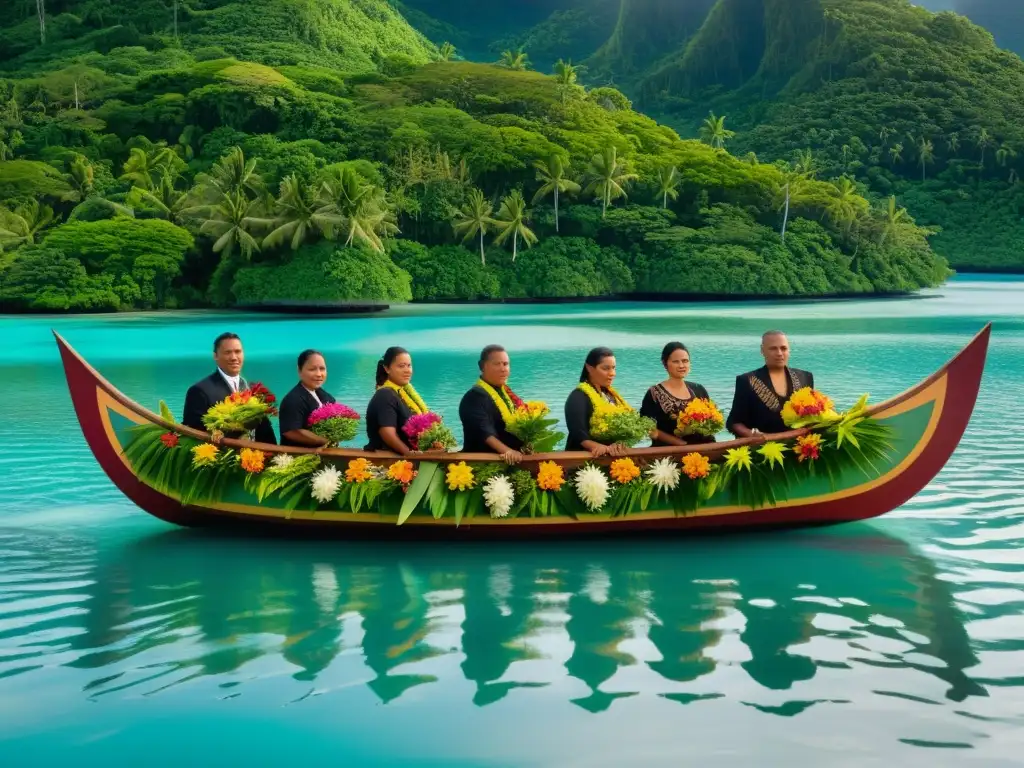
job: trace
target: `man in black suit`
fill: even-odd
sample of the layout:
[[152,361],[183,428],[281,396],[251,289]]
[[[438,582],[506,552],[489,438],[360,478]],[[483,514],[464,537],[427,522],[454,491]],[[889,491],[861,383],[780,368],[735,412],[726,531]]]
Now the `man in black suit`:
[[766,366],[737,376],[733,402],[726,424],[728,430],[740,438],[755,437],[788,430],[781,417],[781,411],[794,392],[804,387],[814,387],[813,374],[808,371],[788,367],[790,349],[786,335],[782,331],[772,330],[762,335],[761,351]]
[[[239,336],[233,333],[223,333],[215,339],[213,357],[218,368],[211,375],[201,380],[189,388],[186,395],[182,424],[202,431],[206,431],[202,418],[214,404],[225,399],[233,392],[246,389],[250,384],[240,375],[244,360],[244,352]],[[272,444],[277,444],[275,432],[269,419],[263,419],[255,429],[255,441]],[[236,435],[225,435],[231,437],[244,437],[244,434]],[[219,435],[214,435],[216,442]]]

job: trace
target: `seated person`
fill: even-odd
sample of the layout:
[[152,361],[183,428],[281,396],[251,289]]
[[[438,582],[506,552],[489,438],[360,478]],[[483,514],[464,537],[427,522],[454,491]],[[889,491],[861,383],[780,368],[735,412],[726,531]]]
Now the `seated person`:
[[811,372],[789,367],[790,348],[784,332],[773,330],[765,333],[762,338],[761,351],[765,361],[765,366],[737,377],[732,407],[727,418],[726,428],[738,438],[757,437],[764,439],[765,434],[784,432],[788,430],[781,416],[781,411],[793,393],[802,388],[815,386]]
[[297,361],[299,381],[282,400],[279,409],[279,421],[282,446],[289,446],[323,448],[328,445],[328,440],[307,429],[308,418],[315,410],[323,405],[336,402],[334,397],[321,388],[327,377],[327,370],[325,360],[322,354],[316,350],[308,349],[300,354]]
[[694,435],[680,437],[675,434],[678,415],[695,398],[710,399],[706,389],[698,383],[685,381],[691,366],[691,358],[685,345],[679,342],[671,342],[664,347],[661,358],[669,378],[651,387],[645,395],[641,408],[641,414],[655,420],[657,424],[657,431],[652,437],[652,447],[679,446],[715,442],[714,436]]
[[613,351],[605,347],[598,347],[589,352],[580,376],[580,384],[569,396],[565,404],[565,416],[568,433],[565,451],[589,451],[593,457],[609,455],[617,456],[624,455],[626,446],[619,444],[606,445],[592,438],[590,431],[590,422],[595,409],[595,404],[603,400],[613,405],[627,405],[611,385],[616,375],[616,363]]
[[[241,375],[244,358],[244,352],[239,336],[233,333],[223,333],[214,340],[213,357],[218,368],[210,375],[190,387],[186,394],[182,424],[201,431],[207,431],[201,419],[213,405],[227,398],[231,393],[247,389],[249,384]],[[276,436],[270,420],[265,418],[258,425],[251,436],[244,433],[212,434],[213,441],[218,442],[223,437],[244,439],[250,437],[261,443],[277,444]]]
[[[367,437],[369,441],[365,447],[366,451],[392,451],[402,456],[418,452],[413,449],[410,439],[402,429],[411,416],[429,412],[427,405],[411,385],[413,370],[411,355],[402,347],[389,347],[378,362],[376,372],[376,390],[367,407],[366,420]],[[429,447],[434,450],[444,450],[444,445],[435,444]]]
[[509,464],[516,464],[522,460],[522,442],[505,430],[505,420],[522,402],[507,386],[510,370],[510,359],[504,348],[498,345],[489,345],[482,350],[478,364],[481,374],[480,379],[462,398],[459,409],[464,435],[463,451],[467,453],[497,453]]

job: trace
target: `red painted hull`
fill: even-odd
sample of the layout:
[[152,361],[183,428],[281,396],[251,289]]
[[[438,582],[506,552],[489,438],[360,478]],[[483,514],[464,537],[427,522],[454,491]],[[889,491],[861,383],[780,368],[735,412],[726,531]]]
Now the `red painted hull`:
[[[122,493],[146,512],[171,524],[183,526],[226,525],[250,529],[269,528],[302,534],[397,538],[526,539],[676,531],[704,532],[828,525],[872,518],[897,508],[923,489],[949,460],[968,425],[979,391],[991,330],[987,325],[971,342],[935,374],[904,393],[871,409],[878,419],[932,393],[942,393],[933,423],[910,463],[893,476],[841,494],[768,508],[693,516],[629,516],[582,523],[574,519],[517,520],[518,525],[481,521],[456,527],[446,524],[417,524],[396,526],[393,519],[374,520],[372,515],[353,516],[349,521],[256,516],[242,511],[185,506],[141,482],[123,460],[100,415],[110,400],[141,421],[164,424],[159,418],[119,392],[57,335],[57,340],[76,414],[87,442],[100,466]],[[562,453],[531,457],[529,461],[552,459],[569,466],[582,462],[587,454]],[[629,452],[641,457],[673,455],[673,449],[644,448]],[[714,456],[749,440],[715,444],[701,450]],[[494,459],[480,455],[452,454],[441,461]],[[340,449],[333,454],[344,457],[380,455]],[[287,449],[266,445],[268,451],[302,453],[305,449]],[[200,434],[179,426],[165,425],[196,437]]]

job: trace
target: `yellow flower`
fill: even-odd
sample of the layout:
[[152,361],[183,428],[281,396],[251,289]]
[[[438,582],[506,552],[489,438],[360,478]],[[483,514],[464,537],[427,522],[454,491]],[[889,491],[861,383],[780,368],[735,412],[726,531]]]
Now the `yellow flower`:
[[783,408],[781,414],[782,419],[787,426],[791,426],[799,421],[810,418],[821,417],[830,418],[839,416],[835,413],[833,401],[822,393],[809,387],[805,387],[794,392]]
[[556,492],[560,490],[565,481],[562,467],[552,461],[544,461],[538,467],[537,486],[543,490]]
[[193,456],[193,466],[198,467],[206,466],[215,462],[217,458],[219,450],[216,446],[210,443],[203,443],[192,448]]
[[450,490],[458,490],[462,491],[470,489],[474,487],[475,482],[473,470],[464,462],[450,464],[447,471],[446,480],[448,486]]
[[823,441],[821,435],[814,433],[797,438],[798,447],[795,450],[798,456],[798,461],[802,462],[806,460],[817,460],[820,456],[820,450]]
[[750,471],[752,467],[752,456],[749,446],[741,446],[741,447],[728,450],[725,455],[725,461],[726,467],[734,469],[741,469]]
[[249,473],[259,473],[264,469],[265,457],[262,451],[251,449],[243,448],[240,453],[240,463],[242,468]]
[[359,458],[350,461],[347,468],[345,477],[347,482],[354,483],[362,483],[372,478],[370,467],[370,462],[364,458]]
[[682,458],[683,471],[691,480],[695,480],[706,477],[710,474],[710,461],[707,456],[696,452],[690,452]]
[[622,458],[613,461],[610,467],[610,475],[616,481],[622,484],[626,484],[640,476],[640,470],[631,458]]
[[756,451],[771,468],[777,465],[782,466],[784,462],[784,454],[787,449],[783,444],[775,441],[768,441]]
[[406,460],[402,460],[393,463],[388,469],[388,477],[406,486],[411,483],[415,475],[412,462]]

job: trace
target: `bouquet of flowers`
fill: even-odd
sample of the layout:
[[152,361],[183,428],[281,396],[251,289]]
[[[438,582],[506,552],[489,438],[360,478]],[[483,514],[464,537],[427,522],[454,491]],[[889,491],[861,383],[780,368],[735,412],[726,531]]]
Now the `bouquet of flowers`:
[[840,418],[834,409],[833,401],[825,395],[817,390],[810,387],[804,387],[793,393],[781,412],[781,416],[786,426],[795,429],[810,426],[832,423]]
[[317,435],[328,440],[330,446],[335,446],[352,439],[356,436],[360,418],[358,413],[348,406],[338,403],[328,403],[314,410],[310,415],[307,421],[308,428]]
[[556,419],[548,418],[550,411],[546,403],[538,401],[520,402],[509,418],[505,419],[505,427],[508,432],[523,441],[525,453],[542,453],[551,451],[566,436],[562,433],[556,432],[550,429],[558,423]]
[[690,435],[714,436],[724,428],[724,417],[716,405],[711,399],[703,398],[695,398],[688,403],[685,409],[677,414],[677,424],[676,435],[682,437]]
[[457,448],[457,442],[450,430],[446,427],[438,414],[430,412],[411,416],[403,427],[403,432],[407,435],[414,450],[430,450],[435,443],[441,444],[444,450],[449,451]]
[[630,447],[649,437],[651,432],[657,427],[655,420],[644,416],[627,406],[610,406],[596,410],[591,419],[591,435],[594,439],[606,444],[617,443]]
[[226,398],[212,406],[203,417],[203,423],[209,432],[217,431],[228,433],[250,432],[264,419],[277,414],[277,409],[274,405],[276,398],[265,386],[258,382],[245,389],[231,394]]

